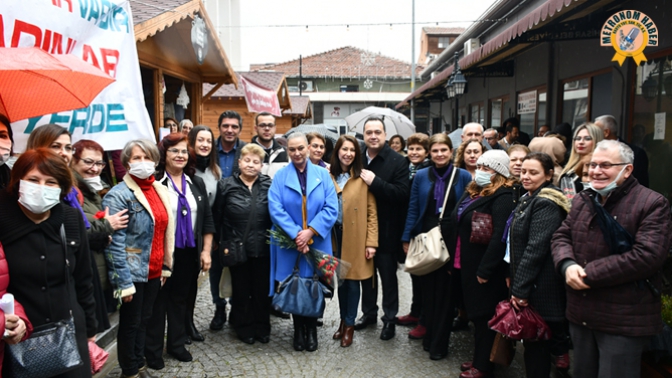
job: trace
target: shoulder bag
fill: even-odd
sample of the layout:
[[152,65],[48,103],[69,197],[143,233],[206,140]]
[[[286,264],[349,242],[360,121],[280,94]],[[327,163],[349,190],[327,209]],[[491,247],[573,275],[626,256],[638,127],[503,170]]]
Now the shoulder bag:
[[313,277],[305,278],[299,276],[299,260],[303,254],[299,253],[292,274],[280,283],[277,288],[272,300],[272,308],[278,311],[308,317],[313,317],[318,318],[322,317],[325,307],[325,297],[329,292],[326,286],[320,282],[316,271],[314,271]]
[[[5,369],[9,372],[8,376],[19,378],[44,378],[56,376],[74,369],[84,364],[79,352],[76,340],[74,318],[70,309],[70,318],[37,327],[29,338],[15,345],[7,345],[6,357],[4,361]],[[62,246],[65,256],[65,270],[68,299],[71,302],[69,263],[67,256],[66,236],[64,226],[61,224],[60,233]]]
[[445,193],[443,204],[439,218],[439,224],[428,232],[419,234],[410,240],[404,271],[418,276],[430,273],[438,269],[446,263],[449,259],[450,255],[442,236],[441,231],[440,223],[444,215],[446,205],[452,186],[456,172],[459,168],[453,166],[450,180]]
[[471,226],[470,242],[474,244],[489,244],[492,238],[493,230],[492,220],[492,216],[486,213],[482,213],[474,211],[472,215]]
[[229,240],[223,240],[220,244],[222,266],[229,267],[244,264],[247,260],[247,254],[245,249],[245,245],[256,211],[256,200],[257,188],[253,187],[252,191],[251,207],[246,228],[243,235],[242,239],[239,238],[233,235]]

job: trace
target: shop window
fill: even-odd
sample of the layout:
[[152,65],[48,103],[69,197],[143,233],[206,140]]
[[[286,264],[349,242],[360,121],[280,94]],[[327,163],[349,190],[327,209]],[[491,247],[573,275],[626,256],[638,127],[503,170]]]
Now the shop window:
[[612,74],[610,70],[609,72],[591,74],[587,76],[565,80],[562,85],[562,121],[570,124],[574,128],[584,123],[592,120],[596,117],[611,112],[612,94]]
[[475,122],[485,126],[485,109],[483,105],[483,103],[474,103],[476,104],[471,104],[470,107],[469,122]]
[[489,111],[490,118],[489,127],[496,128],[500,127],[505,119],[510,117],[511,113],[511,106],[508,95],[503,97],[497,98],[490,100],[490,113]]
[[359,90],[359,86],[357,85],[341,85],[340,88],[340,92],[358,92]]
[[450,44],[449,37],[439,37],[438,40],[438,48],[447,48],[449,45]]
[[545,86],[522,91],[518,93],[517,113],[520,119],[520,131],[526,133],[532,138],[535,134],[539,126],[546,124],[546,105],[547,99]]

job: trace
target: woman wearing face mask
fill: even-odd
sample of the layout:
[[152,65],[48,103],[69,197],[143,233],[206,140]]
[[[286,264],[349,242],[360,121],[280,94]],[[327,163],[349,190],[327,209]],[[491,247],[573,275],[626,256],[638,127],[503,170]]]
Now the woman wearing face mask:
[[565,369],[569,368],[568,344],[566,335],[565,312],[566,305],[564,280],[558,275],[555,269],[551,252],[551,241],[553,234],[562,223],[570,209],[570,203],[558,188],[552,185],[554,162],[548,154],[535,152],[526,156],[523,163],[521,180],[525,192],[516,209],[509,230],[510,246],[511,305],[517,309],[531,305],[541,316],[551,328],[552,340],[524,343],[525,350],[524,357],[527,377],[548,377],[550,373],[552,356],[556,356],[556,367]]
[[134,140],[127,143],[122,151],[121,157],[122,163],[128,171],[121,182],[110,190],[103,199],[103,207],[109,208],[109,212],[115,214],[126,209],[129,216],[127,228],[118,230],[113,234],[112,241],[105,254],[108,266],[114,272],[110,276],[115,298],[120,298],[122,302],[119,312],[119,326],[117,340],[118,361],[124,377],[133,377],[141,373],[148,376],[144,358],[144,353],[146,330],[157,294],[171,273],[173,265],[173,253],[175,242],[175,220],[167,188],[154,179],[155,168],[161,157],[155,144],[148,140]]
[[[463,363],[461,378],[484,377],[491,375],[494,366],[488,358],[495,338],[495,332],[490,329],[487,324],[494,314],[496,305],[509,296],[505,280],[508,268],[504,260],[506,245],[502,240],[508,218],[514,207],[512,186],[513,182],[510,178],[508,154],[501,150],[491,150],[486,152],[478,159],[475,180],[469,186],[451,215],[454,233],[449,237],[447,245],[449,251],[453,251],[454,268],[460,269],[464,301],[469,318],[475,326],[474,337],[475,342],[473,360]],[[476,234],[472,235],[472,220],[477,213],[482,217],[491,219],[492,229],[491,235]],[[480,244],[488,235],[487,242]]]
[[[91,370],[87,338],[94,341],[96,333],[95,302],[93,295],[92,273],[86,229],[82,217],[77,210],[61,203],[65,193],[69,193],[72,185],[72,175],[66,163],[50,150],[43,148],[25,151],[14,164],[9,189],[0,193],[0,241],[4,249],[11,279],[7,289],[23,306],[34,327],[72,318],[74,322],[77,346],[83,365],[65,373],[58,377],[91,377]],[[61,229],[65,236],[63,241]]]
[[326,163],[323,159],[326,148],[326,140],[324,136],[316,132],[305,134],[308,141],[308,146],[310,162],[315,165],[328,169],[330,165]]
[[478,159],[484,152],[484,145],[476,139],[470,139],[465,141],[459,146],[455,155],[455,166],[467,170],[474,178],[477,166],[476,162]]
[[157,181],[167,188],[171,206],[170,210],[176,221],[175,248],[173,255],[173,268],[171,277],[160,291],[154,305],[152,316],[148,325],[145,349],[145,357],[150,368],[158,370],[164,367],[163,357],[164,333],[167,318],[167,325],[166,347],[168,354],[183,362],[192,362],[192,357],[185,347],[187,336],[187,317],[190,294],[197,289],[197,280],[199,271],[207,272],[210,266],[212,243],[212,236],[215,230],[211,212],[206,193],[205,185],[201,179],[195,175],[194,160],[189,151],[186,136],[181,133],[172,133],[162,139],[158,146],[160,157],[156,175]]
[[[466,171],[455,167],[452,163],[452,142],[446,134],[440,133],[432,136],[429,140],[429,148],[432,164],[430,168],[420,170],[413,181],[408,212],[405,229],[402,237],[404,252],[408,253],[409,241],[420,233],[427,232],[439,224],[439,218],[443,205],[446,191],[449,191],[446,203],[445,220],[449,219],[448,215],[456,205],[457,200],[461,198],[467,186],[472,180],[471,175]],[[454,305],[451,301],[451,271],[452,264],[449,262],[442,267],[418,278],[421,288],[423,322],[426,328],[426,333],[423,339],[423,348],[430,353],[430,359],[437,360],[445,358],[448,353],[448,345],[450,336]],[[448,187],[453,170],[456,169],[452,187]],[[445,228],[451,228],[446,223]],[[408,337],[415,338],[410,333]]]
[[568,161],[559,178],[560,188],[568,199],[571,201],[577,193],[583,190],[583,186],[581,182],[582,178],[577,172],[581,170],[581,161],[583,157],[594,152],[595,147],[604,137],[604,133],[599,127],[592,123],[584,123],[575,130],[573,140],[573,147]]

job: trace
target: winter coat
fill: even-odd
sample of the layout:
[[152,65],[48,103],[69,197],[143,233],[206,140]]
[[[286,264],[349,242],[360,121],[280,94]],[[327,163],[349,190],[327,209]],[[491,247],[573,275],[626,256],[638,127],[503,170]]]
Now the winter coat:
[[[505,280],[508,269],[503,259],[506,251],[506,244],[501,241],[507,220],[514,208],[514,200],[511,188],[500,187],[496,192],[486,197],[479,197],[464,210],[458,222],[457,213],[460,203],[470,194],[466,191],[451,215],[451,222],[454,226],[452,235],[447,246],[449,251],[455,251],[458,236],[460,239],[460,251],[461,273],[465,306],[470,318],[491,317],[494,313],[496,304],[508,297],[508,291]],[[491,240],[488,245],[470,243],[472,218],[474,212],[484,213],[492,216],[493,231]],[[477,281],[477,276],[488,280],[487,283],[481,284]]]
[[[307,227],[314,229],[317,235],[313,236],[311,247],[328,254],[332,255],[331,230],[337,219],[338,213],[338,199],[329,172],[325,169],[307,162],[306,167],[307,172],[305,206]],[[277,171],[268,194],[269,211],[273,224],[273,229],[280,228],[291,238],[295,239],[299,232],[304,229],[303,222],[303,197],[298,175],[293,163]],[[275,245],[271,237],[271,262],[270,291],[269,295],[273,294],[275,280],[282,281],[292,273],[299,253],[296,249],[288,249]],[[299,274],[303,277],[313,277],[314,268],[302,257],[299,261]]]
[[362,158],[365,167],[376,175],[368,190],[375,196],[377,208],[379,224],[378,228],[379,238],[377,254],[393,254],[399,259],[403,259],[404,255],[402,247],[401,238],[404,229],[407,206],[410,192],[409,171],[405,158],[392,150],[386,143],[376,157],[368,164],[367,149],[363,149]]
[[[97,329],[93,291],[91,262],[86,229],[80,211],[60,202],[50,209],[50,217],[38,224],[30,220],[19,207],[18,197],[3,191],[0,196],[0,242],[3,246],[11,278],[7,290],[23,305],[26,315],[35,328],[53,322],[68,319],[73,315],[78,350],[85,363],[82,367],[67,373],[66,377],[90,377],[90,369],[87,337],[95,337]],[[67,252],[64,252],[60,234],[61,224],[65,228]],[[69,286],[65,275],[69,274]],[[66,258],[70,266],[66,268]]]
[[[0,244],[0,298],[6,294],[10,281],[9,270],[2,244]],[[28,318],[22,305],[15,299],[14,302],[14,314],[16,315],[24,321],[26,328],[26,332],[22,340],[22,341],[28,338],[32,333],[33,327]],[[5,323],[6,321],[4,312],[0,310],[0,334],[4,334],[5,330]],[[2,366],[4,356],[5,342],[3,338],[0,342],[0,369]],[[1,371],[0,373],[0,378],[2,377]]]
[[[105,195],[102,206],[109,207],[110,213],[114,214],[124,209],[128,209],[128,219],[127,228],[117,230],[113,235],[113,239],[106,252],[110,283],[115,291],[115,297],[124,297],[135,293],[134,282],[147,282],[149,271],[149,263],[154,231],[154,217],[147,199],[139,186],[130,175],[126,173],[122,182],[115,186]],[[153,186],[166,209],[168,220],[168,225],[165,232],[163,265],[168,269],[172,269],[173,255],[175,240],[175,218],[172,211],[167,189],[158,181],[154,181]],[[164,269],[161,276],[170,277],[170,271]]]
[[366,259],[366,247],[378,248],[378,220],[375,199],[365,182],[360,178],[350,178],[341,189],[336,182],[336,179],[332,176],[333,183],[337,194],[342,195],[343,213],[343,234],[342,241],[333,241],[341,243],[341,259],[351,264],[351,267],[344,279],[363,280],[373,276],[374,266],[373,259]]
[[635,240],[632,250],[622,254],[611,254],[596,219],[592,201],[596,193],[590,189],[583,191],[574,198],[571,211],[560,227],[553,235],[552,247],[555,266],[563,277],[568,263],[576,263],[585,269],[586,276],[583,281],[591,288],[586,290],[575,290],[566,285],[567,309],[566,316],[569,321],[602,332],[633,337],[653,335],[659,333],[662,329],[660,297],[656,295],[645,285],[638,285],[638,281],[647,279],[660,290],[662,277],[660,271],[667,256],[672,239],[672,223],[669,203],[665,197],[639,184],[635,178],[630,176],[608,196],[604,208]]
[[551,249],[551,238],[566,216],[570,208],[569,202],[559,189],[548,183],[536,190],[531,196],[527,195],[520,198],[510,229],[510,256],[511,292],[514,297],[528,300],[532,307],[547,321],[562,321],[565,317],[566,302],[565,298],[564,279],[555,271]]
[[252,143],[256,143],[264,150],[266,154],[264,160],[262,168],[261,173],[267,175],[272,178],[274,177],[276,172],[281,168],[289,164],[289,159],[285,148],[278,143],[274,140],[273,140],[271,148],[269,149],[262,145],[257,142],[258,136],[254,136],[252,139]]
[[[240,178],[239,172],[234,175],[221,180],[218,185],[218,196],[215,202],[213,214],[215,220],[216,230],[215,240],[217,240],[218,247],[217,256],[221,256],[226,241],[230,241],[235,238],[242,240],[251,215],[252,198],[253,194]],[[255,193],[255,211],[247,238],[243,241],[247,257],[267,257],[271,251],[268,242],[268,231],[272,225],[268,205],[268,192],[271,186],[271,179],[261,173],[251,188]]]

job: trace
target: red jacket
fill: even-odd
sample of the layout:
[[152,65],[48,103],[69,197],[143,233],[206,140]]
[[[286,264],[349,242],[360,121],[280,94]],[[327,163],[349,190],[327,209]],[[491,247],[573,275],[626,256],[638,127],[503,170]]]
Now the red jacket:
[[[6,293],[10,278],[9,276],[8,265],[5,258],[4,250],[1,243],[0,246],[0,298]],[[14,308],[15,315],[19,316],[25,323],[26,327],[26,332],[22,341],[29,337],[33,330],[32,325],[26,315],[23,307],[19,302],[15,301]],[[0,378],[2,375],[1,369],[4,356],[5,341],[0,338]],[[4,312],[0,310],[0,335],[3,335],[5,330],[5,316]]]
[[586,290],[574,290],[566,285],[567,299],[567,319],[575,324],[606,333],[633,337],[654,335],[662,331],[661,301],[646,285],[638,286],[637,281],[647,279],[660,290],[661,286],[661,269],[668,254],[672,235],[672,225],[669,202],[661,195],[641,185],[631,176],[608,197],[604,207],[634,238],[635,242],[631,250],[622,254],[611,255],[595,217],[595,211],[591,202],[595,192],[591,190],[584,190],[573,199],[571,211],[552,238],[552,251],[555,265],[559,272],[569,259],[584,267],[586,274],[584,281],[591,288]]

